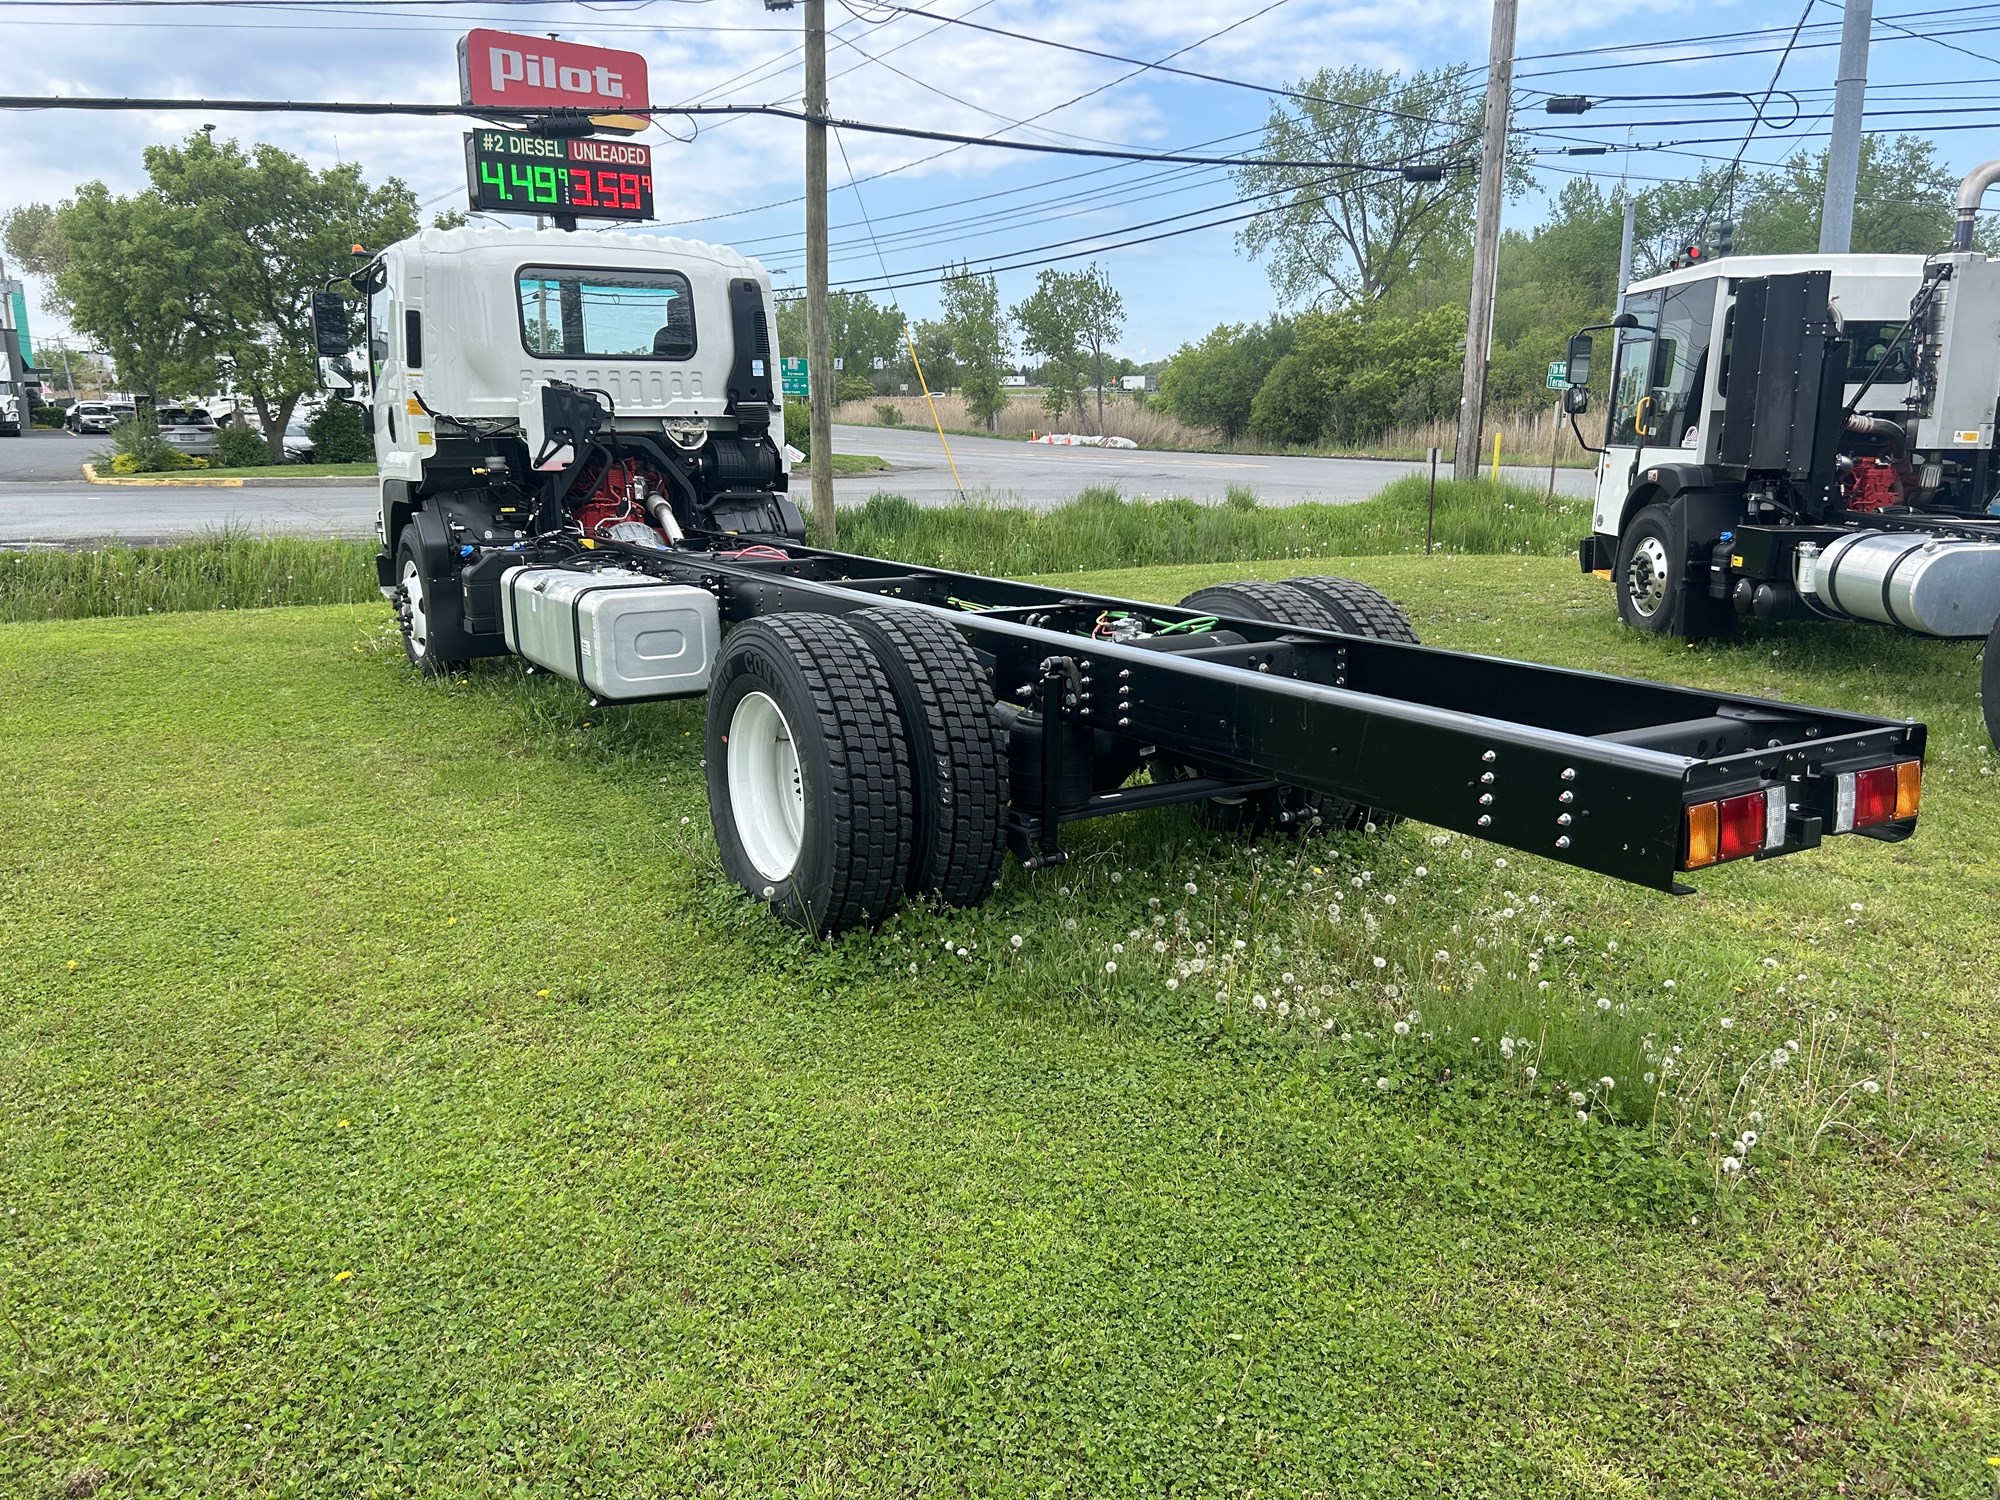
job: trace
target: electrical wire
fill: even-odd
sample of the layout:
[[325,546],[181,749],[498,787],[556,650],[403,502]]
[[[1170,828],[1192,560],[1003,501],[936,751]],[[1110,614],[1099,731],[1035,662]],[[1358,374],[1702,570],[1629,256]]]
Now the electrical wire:
[[[954,143],[1028,153],[1207,166],[1330,169],[1385,173],[1402,172],[1405,166],[1379,163],[1258,158],[1225,158],[1014,141],[809,114],[773,105],[657,106],[622,108],[621,113],[703,116],[760,115],[866,133]],[[437,105],[365,101],[323,102],[149,98],[83,98],[56,96],[0,96],[0,110],[26,111],[304,113],[373,116],[449,117],[481,114],[461,104]],[[583,110],[547,110],[522,113],[553,123],[588,117]]]

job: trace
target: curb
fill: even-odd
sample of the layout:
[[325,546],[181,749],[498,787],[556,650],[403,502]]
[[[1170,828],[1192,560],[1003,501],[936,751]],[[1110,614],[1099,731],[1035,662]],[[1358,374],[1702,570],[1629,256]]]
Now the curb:
[[92,484],[102,485],[146,487],[195,487],[240,488],[244,482],[241,478],[204,478],[193,476],[147,475],[113,476],[100,476],[94,464],[87,463],[81,466],[85,479]]
[[376,488],[378,476],[288,475],[279,472],[267,477],[226,476],[206,477],[198,474],[110,476],[100,475],[93,464],[85,464],[82,469],[86,482],[98,485],[163,487],[239,488],[249,485],[260,488]]

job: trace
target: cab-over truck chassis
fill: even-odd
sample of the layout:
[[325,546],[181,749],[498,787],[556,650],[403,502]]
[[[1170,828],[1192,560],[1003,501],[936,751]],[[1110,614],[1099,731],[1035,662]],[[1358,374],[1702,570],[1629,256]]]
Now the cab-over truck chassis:
[[[506,652],[579,682],[602,704],[707,694],[706,769],[719,849],[730,876],[781,915],[826,932],[882,921],[906,895],[973,905],[990,891],[1008,850],[1031,866],[1061,862],[1064,824],[1139,807],[1187,802],[1210,824],[1247,833],[1350,826],[1409,817],[1664,891],[1686,891],[1681,874],[1732,859],[1792,854],[1839,832],[1900,840],[1915,829],[1925,733],[1921,725],[1427,648],[1383,595],[1345,579],[1315,578],[1206,588],[1169,607],[808,547],[787,490],[768,280],[754,263],[725,260],[714,278],[561,269],[584,256],[686,268],[708,250],[667,241],[582,248],[561,236],[462,232],[433,243],[425,294],[392,252],[356,277],[371,300],[370,416],[385,471],[380,571],[414,662],[432,672]],[[430,301],[456,249],[475,247],[517,284],[525,369],[499,404],[424,371],[442,342],[495,337]],[[646,298],[669,315],[652,346],[707,350],[706,371],[682,370],[677,398],[645,367],[610,391],[614,372],[586,367],[594,295],[613,317]]]

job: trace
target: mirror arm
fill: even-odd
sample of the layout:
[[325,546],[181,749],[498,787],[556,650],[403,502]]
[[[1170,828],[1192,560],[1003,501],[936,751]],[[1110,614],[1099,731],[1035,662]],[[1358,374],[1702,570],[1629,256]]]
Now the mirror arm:
[[1590,444],[1584,437],[1577,422],[1577,413],[1570,411],[1567,415],[1574,434],[1579,445],[1586,451],[1601,455],[1606,449]]

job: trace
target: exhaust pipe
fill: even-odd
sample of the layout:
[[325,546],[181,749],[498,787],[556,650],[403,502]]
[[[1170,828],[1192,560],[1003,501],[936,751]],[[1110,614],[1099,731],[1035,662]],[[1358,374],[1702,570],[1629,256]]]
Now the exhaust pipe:
[[1971,249],[1975,222],[1981,199],[1988,188],[2000,181],[2000,160],[1991,160],[1977,167],[1962,180],[1957,196],[1953,248],[1962,251]]

